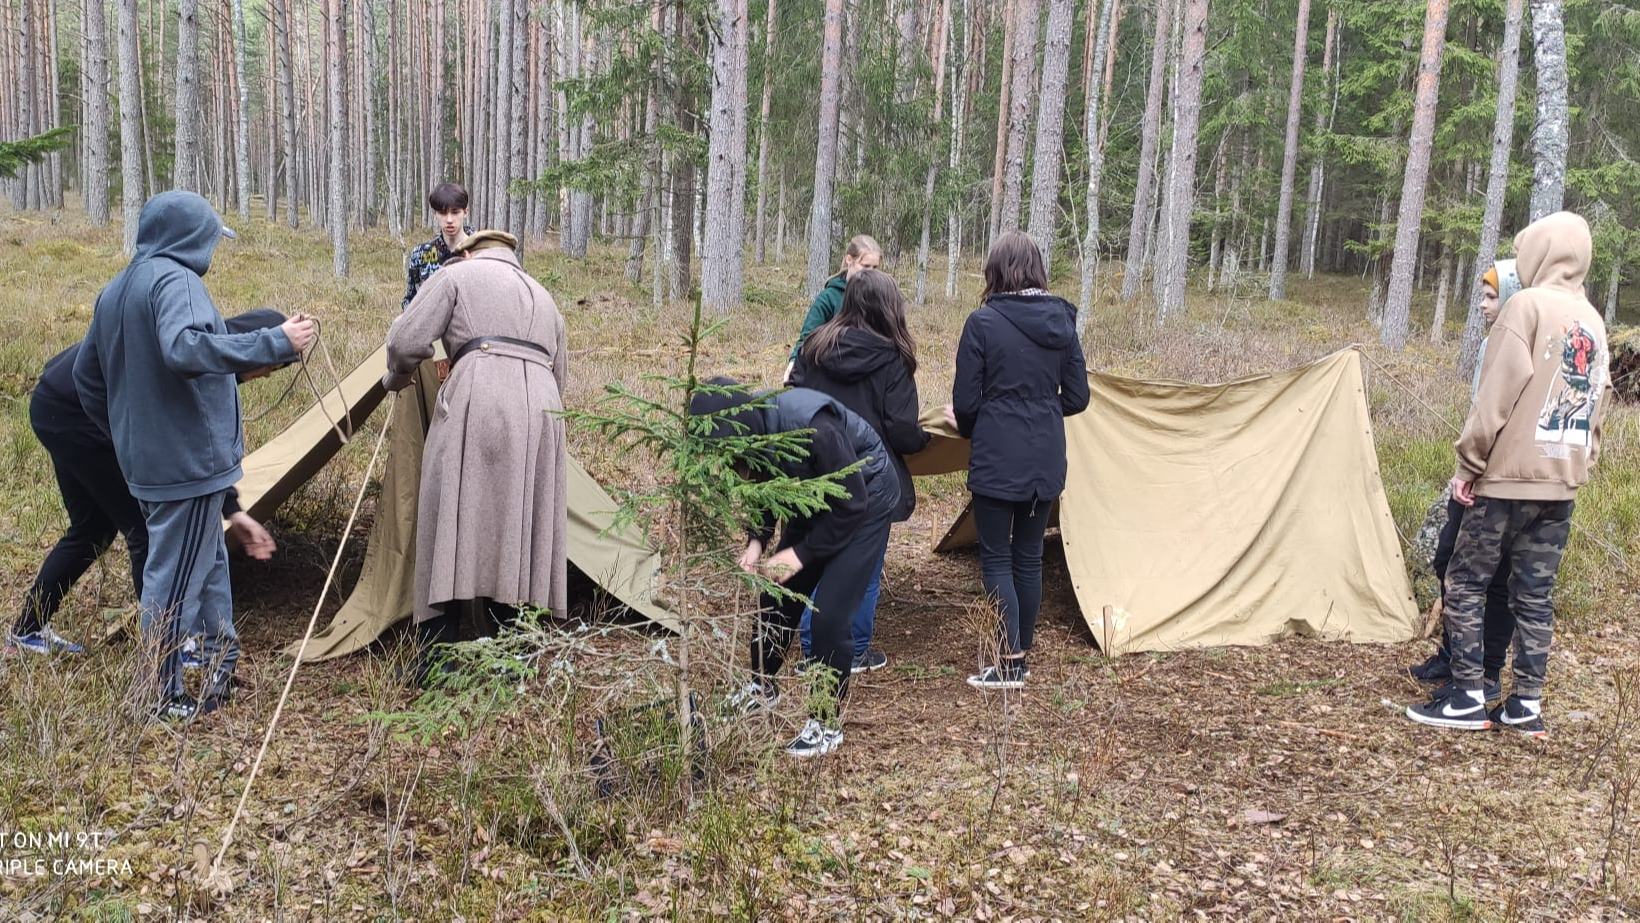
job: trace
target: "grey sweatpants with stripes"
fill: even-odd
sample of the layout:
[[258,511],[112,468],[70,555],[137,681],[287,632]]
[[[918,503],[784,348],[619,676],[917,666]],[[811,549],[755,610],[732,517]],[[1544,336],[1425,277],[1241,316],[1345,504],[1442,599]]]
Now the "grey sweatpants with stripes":
[[148,663],[153,665],[160,693],[167,698],[181,696],[185,690],[180,656],[183,643],[192,636],[203,636],[200,655],[209,675],[200,697],[225,692],[235,670],[240,651],[235,627],[225,537],[221,521],[225,491],[178,501],[141,501],[149,538],[149,551],[145,566],[141,618],[142,638]]

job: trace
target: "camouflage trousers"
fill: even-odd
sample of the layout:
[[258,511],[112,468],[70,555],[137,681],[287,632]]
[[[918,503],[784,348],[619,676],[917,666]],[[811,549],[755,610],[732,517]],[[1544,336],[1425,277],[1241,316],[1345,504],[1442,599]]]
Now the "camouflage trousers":
[[1479,690],[1483,687],[1484,613],[1487,589],[1506,554],[1513,570],[1508,583],[1509,605],[1517,621],[1513,662],[1514,681],[1511,693],[1525,697],[1538,697],[1542,693],[1551,643],[1553,615],[1552,592],[1569,533],[1573,501],[1533,501],[1475,497],[1475,504],[1465,512],[1447,573],[1444,615],[1451,643],[1451,668],[1458,688]]

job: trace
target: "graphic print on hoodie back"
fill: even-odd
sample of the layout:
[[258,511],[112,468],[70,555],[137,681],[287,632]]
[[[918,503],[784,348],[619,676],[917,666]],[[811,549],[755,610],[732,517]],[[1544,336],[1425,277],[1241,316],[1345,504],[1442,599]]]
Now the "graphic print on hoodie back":
[[1571,445],[1587,449],[1591,443],[1593,418],[1600,404],[1603,386],[1609,376],[1609,358],[1604,341],[1604,332],[1586,329],[1580,320],[1574,320],[1555,337],[1551,337],[1548,347],[1551,362],[1558,351],[1559,368],[1538,418],[1536,437],[1541,452],[1547,457],[1566,458]]

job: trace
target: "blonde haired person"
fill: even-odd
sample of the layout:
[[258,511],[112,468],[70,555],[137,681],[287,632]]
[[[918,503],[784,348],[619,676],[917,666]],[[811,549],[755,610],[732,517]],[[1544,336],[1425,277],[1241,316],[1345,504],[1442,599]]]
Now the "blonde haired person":
[[811,303],[798,337],[791,350],[784,380],[789,383],[793,366],[805,342],[814,331],[837,315],[841,307],[848,280],[861,270],[880,268],[883,250],[876,238],[861,233],[848,241],[837,273],[830,277]]

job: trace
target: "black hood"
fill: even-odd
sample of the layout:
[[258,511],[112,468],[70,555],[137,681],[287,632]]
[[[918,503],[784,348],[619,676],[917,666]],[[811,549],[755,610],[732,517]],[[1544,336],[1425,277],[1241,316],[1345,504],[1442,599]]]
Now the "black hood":
[[1047,349],[1065,349],[1075,340],[1075,309],[1070,303],[1056,296],[1040,296],[1004,294],[994,295],[987,300],[986,305],[994,309],[1037,345]]
[[898,349],[892,341],[869,331],[857,328],[846,329],[827,355],[811,357],[809,361],[826,372],[832,379],[840,381],[857,381],[867,378],[880,369],[901,360]]
[[702,383],[724,390],[710,392],[698,391],[692,396],[689,407],[689,416],[713,416],[711,431],[705,434],[714,438],[742,435],[764,435],[763,417],[756,405],[766,396],[766,392],[752,392],[734,378],[719,376],[707,379]]

